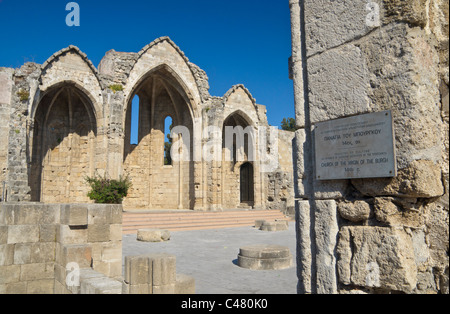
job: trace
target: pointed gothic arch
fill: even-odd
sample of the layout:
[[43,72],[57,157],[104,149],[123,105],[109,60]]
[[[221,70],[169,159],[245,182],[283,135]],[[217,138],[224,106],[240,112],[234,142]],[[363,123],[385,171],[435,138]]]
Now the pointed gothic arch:
[[32,201],[38,201],[47,203],[88,202],[87,193],[88,188],[84,183],[84,178],[93,174],[97,131],[97,121],[94,107],[88,96],[74,84],[59,84],[48,89],[37,105],[32,118],[32,126],[30,130],[31,154],[30,158],[31,162],[29,177]]
[[[171,68],[167,65],[161,65],[145,73],[130,92],[126,99],[124,128],[125,132],[124,147],[124,170],[135,182],[129,196],[124,202],[124,206],[130,208],[182,209],[192,209],[194,205],[194,191],[193,176],[194,166],[192,161],[182,161],[165,164],[165,146],[166,136],[165,119],[170,116],[174,126],[185,126],[190,132],[191,137],[185,142],[193,143],[192,138],[194,122],[194,109],[189,92]],[[130,145],[131,123],[131,108],[132,100],[137,94],[139,98],[138,139],[138,145]],[[184,140],[180,137],[174,140]],[[190,149],[192,159],[192,145]]]

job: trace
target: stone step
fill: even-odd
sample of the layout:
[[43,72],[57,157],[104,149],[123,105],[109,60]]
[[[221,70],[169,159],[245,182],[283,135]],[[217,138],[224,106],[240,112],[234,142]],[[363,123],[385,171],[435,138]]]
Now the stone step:
[[253,226],[256,220],[266,220],[287,219],[281,211],[271,210],[238,210],[236,211],[210,212],[177,211],[163,212],[125,212],[123,215],[123,234],[130,234],[137,233],[137,229],[157,228],[172,231],[199,230],[204,229],[211,229],[228,228],[246,226]]
[[236,218],[217,218],[215,219],[192,219],[170,220],[141,220],[124,223],[123,227],[132,226],[143,226],[154,225],[155,227],[162,228],[161,224],[162,225],[175,225],[173,226],[188,224],[196,224],[201,225],[215,223],[231,224],[240,223],[253,223],[254,225],[255,219],[253,218],[240,218],[242,219]]
[[152,223],[139,223],[128,225],[123,226],[123,231],[129,231],[131,230],[136,231],[139,229],[162,229],[172,231],[184,229],[183,230],[191,229],[189,230],[198,229],[205,229],[210,226],[212,227],[225,228],[237,226],[254,226],[254,221],[250,220],[242,221],[217,221],[201,222],[193,221],[173,223],[168,222]]
[[281,211],[275,210],[245,210],[223,211],[212,211],[208,212],[192,211],[180,211],[174,210],[172,211],[128,211],[124,212],[124,218],[135,217],[140,217],[144,216],[155,215],[161,217],[171,217],[175,215],[178,216],[190,216],[194,215],[199,216],[245,216],[274,215],[278,215],[282,214]]
[[204,217],[210,218],[219,217],[255,217],[272,216],[279,217],[284,215],[279,211],[237,211],[215,212],[180,212],[175,211],[171,212],[125,212],[123,216],[124,221],[136,219],[148,218],[169,219],[182,219],[186,217],[195,217],[199,218]]
[[[181,231],[202,230],[215,229],[232,228],[250,226],[254,225],[251,223],[235,223],[227,224],[219,223],[215,224],[212,223],[208,224],[198,224],[188,225],[184,224],[184,225],[175,226],[167,225],[163,228],[172,232],[177,231]],[[136,234],[138,229],[152,228],[155,226],[149,225],[151,226],[127,227],[123,229],[123,234]]]
[[178,222],[182,221],[186,222],[191,221],[209,221],[216,220],[229,221],[238,220],[236,221],[245,220],[254,220],[255,218],[262,219],[280,219],[285,217],[281,214],[276,214],[274,215],[257,215],[259,216],[251,215],[214,215],[210,216],[198,215],[191,215],[179,216],[175,215],[167,216],[149,215],[136,217],[124,217],[123,222],[125,224],[133,223],[138,222],[152,222],[156,223],[161,222]]

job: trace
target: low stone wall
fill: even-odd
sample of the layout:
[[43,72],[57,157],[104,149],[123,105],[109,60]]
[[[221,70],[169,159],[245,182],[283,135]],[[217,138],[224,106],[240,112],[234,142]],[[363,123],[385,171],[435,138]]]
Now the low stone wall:
[[66,279],[71,270],[66,270],[68,265],[75,266],[79,269],[91,269],[110,278],[120,278],[122,274],[122,205],[71,204],[9,203],[0,205],[0,294],[49,294],[66,292]]

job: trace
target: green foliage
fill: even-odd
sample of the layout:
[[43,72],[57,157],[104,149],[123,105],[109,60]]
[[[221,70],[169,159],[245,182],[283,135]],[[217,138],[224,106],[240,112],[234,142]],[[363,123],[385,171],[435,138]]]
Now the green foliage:
[[165,142],[164,145],[164,151],[165,155],[164,160],[164,165],[172,165],[172,160],[170,152],[171,152],[172,143],[170,142]]
[[19,95],[20,101],[28,101],[30,96],[30,93],[27,91],[22,89],[17,93],[18,97]]
[[284,118],[282,121],[281,126],[282,130],[294,132],[296,131],[295,119],[293,118]]
[[108,87],[115,93],[119,91],[123,91],[123,86],[118,84],[115,84]]
[[120,176],[119,180],[113,180],[109,179],[105,176],[96,175],[93,177],[85,177],[86,182],[90,185],[91,191],[87,195],[90,199],[95,201],[95,203],[100,204],[122,204],[123,198],[127,196],[128,192],[132,185],[131,181],[128,175],[124,177]]
[[[172,165],[171,150],[173,144],[173,140],[171,137],[171,133],[167,134],[167,139],[164,144],[164,165]],[[169,128],[171,132],[173,128],[173,123],[172,123]]]

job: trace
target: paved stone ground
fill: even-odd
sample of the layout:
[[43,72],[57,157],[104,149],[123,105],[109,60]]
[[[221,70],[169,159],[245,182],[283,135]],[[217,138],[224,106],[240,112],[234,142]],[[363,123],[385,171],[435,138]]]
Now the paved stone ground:
[[[177,273],[193,276],[196,281],[196,294],[297,294],[297,281],[295,260],[296,252],[295,223],[290,221],[289,231],[271,232],[261,231],[251,227],[246,227],[210,230],[186,231],[172,232],[171,241],[160,243],[147,243],[136,241],[136,235],[124,235],[123,240],[123,257],[158,252],[168,253],[177,256]],[[289,247],[293,258],[293,265],[290,269],[269,271],[258,271],[246,269],[237,266],[237,256],[241,247],[253,244],[276,244]]]

